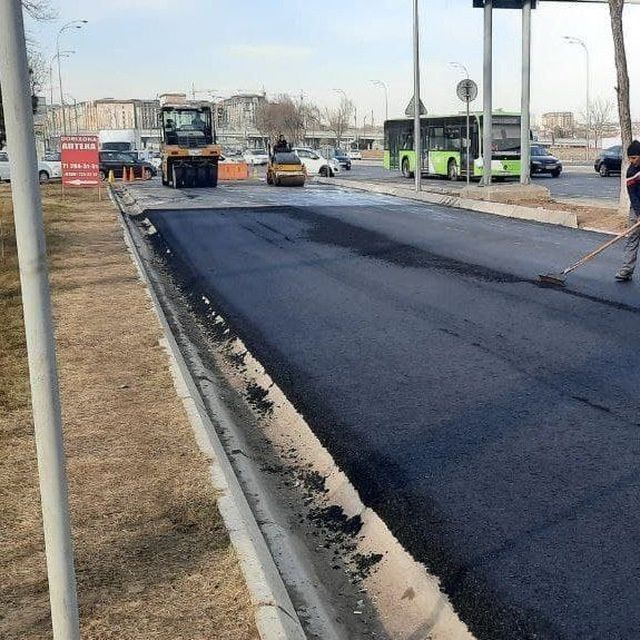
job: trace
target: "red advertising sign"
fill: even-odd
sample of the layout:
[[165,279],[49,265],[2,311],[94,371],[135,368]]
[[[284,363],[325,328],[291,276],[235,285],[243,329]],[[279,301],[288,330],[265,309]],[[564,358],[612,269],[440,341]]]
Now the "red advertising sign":
[[95,186],[99,184],[99,140],[97,136],[71,135],[73,136],[62,136],[60,141],[61,147],[62,181],[64,185],[75,186]]

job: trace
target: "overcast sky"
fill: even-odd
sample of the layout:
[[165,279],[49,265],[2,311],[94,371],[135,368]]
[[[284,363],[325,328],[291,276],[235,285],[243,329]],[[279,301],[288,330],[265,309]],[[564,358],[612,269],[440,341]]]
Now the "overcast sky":
[[[49,57],[54,53],[58,28],[67,21],[81,18],[90,21],[83,29],[63,32],[60,49],[73,49],[77,53],[63,63],[64,91],[79,100],[105,97],[148,98],[167,91],[191,91],[192,82],[198,91],[213,91],[224,96],[241,91],[301,94],[323,106],[337,104],[340,96],[333,89],[342,89],[354,100],[360,115],[373,112],[378,123],[384,116],[384,92],[369,81],[378,78],[389,86],[390,116],[400,116],[412,94],[412,0],[258,0],[111,0],[107,1],[53,0],[60,19],[44,25],[28,25],[30,33]],[[563,34],[582,38],[590,49],[592,97],[615,100],[615,71],[607,5],[545,2],[534,13],[532,99],[533,114],[556,110],[584,111],[586,74],[584,51],[563,41]],[[471,8],[472,0],[421,0],[422,99],[433,114],[460,110],[454,87],[463,74],[447,65],[450,61],[464,63],[480,86],[481,93],[474,106],[481,108],[482,36],[482,10]],[[494,107],[520,110],[520,11],[495,11],[494,38]],[[640,65],[632,63],[640,58],[640,6],[628,6],[626,12],[627,47],[630,63],[633,116],[640,116]]]

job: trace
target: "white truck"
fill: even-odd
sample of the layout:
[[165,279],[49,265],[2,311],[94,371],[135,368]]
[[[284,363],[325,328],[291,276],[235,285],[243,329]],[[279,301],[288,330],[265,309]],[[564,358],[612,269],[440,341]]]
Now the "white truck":
[[132,151],[140,147],[136,138],[136,133],[134,129],[115,129],[111,130],[99,130],[99,137],[100,150],[124,152]]
[[[54,161],[38,160],[38,175],[40,183],[46,183],[53,179],[61,179],[61,163],[58,161]],[[2,150],[0,153],[0,181],[10,181],[10,175],[9,156],[7,150]]]

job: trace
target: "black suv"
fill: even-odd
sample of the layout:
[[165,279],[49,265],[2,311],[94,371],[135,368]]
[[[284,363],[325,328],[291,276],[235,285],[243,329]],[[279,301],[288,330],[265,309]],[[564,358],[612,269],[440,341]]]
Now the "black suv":
[[546,147],[538,144],[531,144],[531,175],[547,173],[552,175],[554,177],[559,177],[562,172],[563,167],[561,162],[555,156],[551,155]]
[[119,151],[100,151],[99,156],[99,175],[101,180],[107,179],[109,173],[112,169],[115,178],[122,178],[123,168],[129,173],[133,167],[135,177],[148,179],[157,175],[157,171],[155,167],[148,162],[139,160],[135,153],[130,153]]
[[621,145],[617,145],[604,150],[601,153],[596,159],[594,163],[594,169],[600,176],[605,177],[609,176],[612,173],[620,173],[622,164],[622,149]]

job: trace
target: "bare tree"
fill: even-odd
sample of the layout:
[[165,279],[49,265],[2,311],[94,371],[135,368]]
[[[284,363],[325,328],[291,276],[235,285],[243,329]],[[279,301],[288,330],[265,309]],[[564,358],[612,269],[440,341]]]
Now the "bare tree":
[[[42,85],[45,73],[45,66],[43,58],[39,50],[32,41],[28,40],[28,53],[33,104],[34,112],[37,106],[35,95]],[[22,0],[22,5],[25,12],[33,19],[37,21],[46,21],[56,18],[56,12],[53,8],[50,0]],[[0,148],[2,148],[6,138],[5,134],[4,115],[2,103],[2,92],[0,87]]]
[[326,108],[325,113],[329,130],[335,134],[336,140],[336,146],[339,147],[345,131],[348,129],[354,109],[353,103],[345,97],[343,97],[338,107],[334,109]]
[[22,0],[22,5],[27,14],[33,19],[39,21],[45,21],[55,19],[57,16],[57,12],[53,7],[50,0]]
[[613,112],[613,104],[611,100],[606,100],[602,98],[598,98],[590,103],[590,118],[586,120],[591,123],[592,132],[594,137],[594,145],[597,150],[605,134],[613,128],[612,116]]
[[632,129],[630,109],[630,92],[628,70],[623,27],[623,20],[624,0],[609,0],[610,15],[617,75],[617,85],[616,90],[622,142],[622,175],[619,205],[619,213],[626,213],[629,206],[628,196],[624,177],[628,167],[628,160],[626,154],[626,150],[632,139]]
[[309,129],[316,129],[321,125],[322,115],[320,108],[312,102],[307,101],[305,102],[301,102],[299,106],[304,128],[304,138]]
[[304,140],[305,128],[305,108],[301,102],[296,102],[287,94],[281,94],[271,101],[263,103],[257,113],[256,124],[259,131],[266,137],[274,140],[283,133],[290,143],[296,143]]

